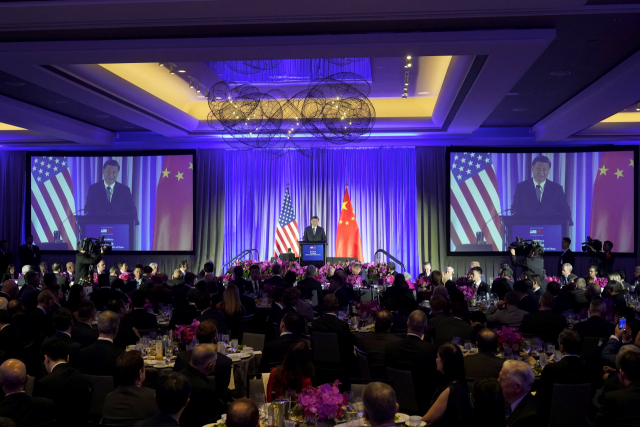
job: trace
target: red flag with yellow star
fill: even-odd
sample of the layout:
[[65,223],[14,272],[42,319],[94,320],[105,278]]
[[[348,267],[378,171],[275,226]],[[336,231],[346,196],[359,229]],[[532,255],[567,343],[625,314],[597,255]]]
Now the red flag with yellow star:
[[633,232],[634,222],[634,153],[627,151],[615,151],[611,152],[604,152],[601,157],[599,167],[593,188],[590,236],[601,241],[610,240],[614,245],[614,252],[633,252],[635,232]]
[[162,171],[157,187],[153,241],[152,250],[165,251],[180,251],[193,250],[193,211],[194,207],[193,198],[193,176],[194,168],[192,155],[173,155],[164,157]]
[[363,258],[362,247],[360,233],[348,191],[348,189],[345,189],[339,221],[336,236],[336,242],[335,257],[351,257],[356,258],[362,262]]

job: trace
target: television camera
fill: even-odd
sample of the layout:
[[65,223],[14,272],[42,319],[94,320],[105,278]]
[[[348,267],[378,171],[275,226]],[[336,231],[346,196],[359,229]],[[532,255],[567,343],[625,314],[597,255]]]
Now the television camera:
[[544,252],[541,246],[540,242],[532,240],[525,240],[520,237],[516,237],[516,241],[510,244],[510,248],[515,249],[517,255],[529,256],[533,250],[537,250],[538,256],[542,256]]
[[603,244],[600,240],[594,239],[593,239],[589,236],[587,236],[587,241],[582,243],[582,250],[584,253],[591,252],[600,252],[603,248]]
[[103,248],[104,253],[110,252],[112,250],[112,246],[111,242],[106,242],[104,236],[98,238],[86,238],[82,240],[80,246],[79,250],[83,251],[89,255],[98,255]]

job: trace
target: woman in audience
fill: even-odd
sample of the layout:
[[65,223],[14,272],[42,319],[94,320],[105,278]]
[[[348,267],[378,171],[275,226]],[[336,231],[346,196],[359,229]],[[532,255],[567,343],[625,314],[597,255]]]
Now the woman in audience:
[[271,371],[267,386],[267,400],[271,402],[272,393],[275,392],[275,397],[284,396],[286,391],[295,391],[297,395],[303,390],[312,386],[312,379],[314,375],[314,368],[311,359],[311,352],[308,344],[305,340],[301,340],[289,349],[282,364]]
[[227,287],[223,295],[223,301],[217,304],[216,307],[224,313],[226,326],[230,331],[230,339],[240,339],[241,320],[245,313],[245,309],[240,300],[239,291],[235,284],[231,283]]
[[431,272],[431,282],[433,286],[444,286],[443,278],[443,274],[441,271],[435,270]]
[[80,305],[86,299],[86,295],[84,291],[84,287],[80,285],[75,285],[70,288],[67,304],[66,307],[73,313],[77,312]]
[[505,404],[500,383],[494,378],[484,378],[477,380],[474,384],[472,394],[473,412],[470,426],[481,426],[506,427],[505,410]]
[[443,379],[433,396],[430,409],[421,419],[429,426],[435,425],[440,426],[467,426],[471,417],[471,408],[462,352],[459,347],[451,344],[443,344],[438,349],[436,362],[438,371],[442,373]]
[[4,281],[12,279],[14,280],[17,279],[16,271],[15,266],[14,264],[9,264],[7,267],[6,271],[3,273],[2,280],[0,283],[0,286]]

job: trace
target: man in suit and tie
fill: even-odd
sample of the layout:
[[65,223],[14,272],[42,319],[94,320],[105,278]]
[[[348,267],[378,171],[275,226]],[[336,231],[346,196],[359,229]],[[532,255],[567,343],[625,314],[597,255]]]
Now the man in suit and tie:
[[75,266],[73,262],[68,262],[66,265],[66,269],[65,274],[70,282],[74,282],[75,280]]
[[494,355],[497,350],[499,345],[499,337],[495,331],[487,328],[479,331],[476,337],[476,342],[478,349],[478,353],[464,357],[465,374],[467,378],[474,380],[486,377],[498,379],[504,360]]
[[579,333],[583,338],[588,337],[602,337],[607,338],[614,334],[614,327],[613,323],[606,321],[603,317],[606,307],[606,303],[601,299],[593,299],[589,306],[588,316],[589,316],[587,320],[577,323],[573,326],[573,330]]
[[262,290],[264,286],[264,281],[260,280],[260,264],[252,264],[249,270],[249,275],[248,286],[245,286],[245,293],[248,293],[256,295],[260,295]]
[[[77,353],[81,347],[80,343],[77,342],[72,339],[71,334],[73,319],[71,312],[65,308],[61,308],[55,312],[52,319],[56,332],[51,336],[44,339],[42,343],[42,350],[44,350],[49,343],[55,340],[63,342],[66,346],[66,350],[67,354],[71,359],[75,359],[77,357]],[[41,350],[41,358],[44,354]]]
[[603,404],[595,418],[594,422],[597,427],[604,427],[615,426],[630,427],[640,425],[640,411],[637,410],[640,403],[640,354],[633,351],[628,351],[623,354],[617,364],[618,372],[618,379],[623,388],[606,393]]
[[274,364],[283,362],[285,356],[290,348],[295,344],[301,340],[300,335],[301,332],[300,327],[300,316],[292,311],[283,316],[280,322],[280,336],[274,340],[266,343],[264,347],[259,370],[261,372],[270,372]]
[[535,375],[531,367],[523,361],[507,360],[504,363],[499,375],[498,380],[501,385],[504,399],[507,406],[505,413],[507,425],[511,427],[542,427],[546,425],[544,421],[545,418],[537,400],[530,392],[533,384]]
[[547,179],[549,173],[551,168],[551,162],[549,158],[545,156],[537,156],[532,162],[531,170],[532,178],[519,183],[516,187],[514,195],[513,202],[511,206],[512,214],[534,217],[535,216],[557,216],[564,220],[571,220],[571,211],[566,199],[562,186]]
[[234,280],[233,278],[234,283],[238,288],[240,295],[242,295],[246,292],[252,288],[251,282],[243,278],[244,272],[244,268],[241,266],[235,266],[233,269]]
[[425,313],[419,310],[415,310],[409,316],[407,323],[407,334],[399,344],[391,343],[385,347],[385,365],[394,369],[411,371],[416,396],[420,413],[426,413],[433,394],[442,377],[436,369],[436,359],[437,347],[422,339],[427,323],[427,317]]
[[562,270],[565,264],[570,264],[571,266],[575,265],[575,256],[570,247],[571,243],[571,239],[568,237],[564,237],[562,240],[562,248],[563,252],[560,256],[558,264],[558,273],[559,275],[563,274]]
[[213,344],[200,344],[193,350],[189,366],[182,370],[180,373],[187,377],[191,384],[191,396],[187,407],[182,415],[182,426],[201,426],[216,422],[224,411],[223,406],[216,391],[211,385],[208,378],[214,371],[217,358],[217,346]]
[[26,236],[26,244],[19,247],[19,259],[21,265],[30,265],[35,266],[40,265],[41,260],[41,256],[39,247],[33,244],[33,235]]
[[98,339],[99,335],[98,331],[92,328],[92,323],[95,318],[96,310],[94,303],[91,301],[85,300],[80,305],[78,309],[78,321],[73,326],[71,332],[71,338],[83,347],[93,344]]
[[151,280],[143,275],[143,266],[136,266],[133,272],[134,276],[134,280],[130,281],[125,284],[125,293],[129,293],[137,290],[144,291],[152,286]]
[[274,264],[272,268],[273,277],[272,275],[272,277],[265,280],[265,284],[270,284],[279,287],[286,287],[286,284],[284,279],[281,275],[282,269],[282,265],[280,264]]
[[506,324],[508,326],[512,328],[519,328],[523,318],[528,312],[525,311],[518,308],[518,303],[520,299],[519,295],[514,291],[506,293],[504,301],[499,301],[498,305],[490,307],[486,312],[487,318],[487,322],[492,323]]
[[367,357],[373,378],[377,380],[386,380],[387,376],[385,364],[385,348],[390,344],[398,344],[403,340],[396,335],[390,333],[393,323],[393,316],[391,312],[384,310],[378,312],[375,317],[375,326],[374,333],[365,333],[355,334],[356,343],[356,347],[367,354]]
[[47,425],[55,420],[55,413],[54,404],[51,400],[39,397],[31,397],[26,394],[25,389],[28,377],[25,364],[19,360],[13,359],[9,359],[0,366],[0,384],[5,395],[4,399],[0,404],[0,417],[4,417],[12,419],[16,426],[28,426]]
[[571,273],[573,268],[571,263],[564,263],[561,268],[560,279],[560,283],[563,287],[573,282],[578,279],[577,275]]
[[483,272],[480,266],[475,266],[470,269],[471,279],[473,282],[474,289],[476,290],[476,293],[489,293],[490,291],[489,285],[482,280]]
[[418,278],[422,278],[423,277],[428,278],[431,276],[431,272],[432,268],[431,263],[428,261],[427,261],[423,263],[423,272],[419,274]]
[[116,365],[116,359],[124,350],[116,346],[114,342],[121,321],[116,313],[109,311],[105,311],[100,314],[98,321],[98,328],[99,336],[96,342],[80,350],[78,354],[77,363],[79,370],[86,374],[108,376],[114,374]]
[[322,227],[318,227],[319,219],[316,215],[311,218],[311,226],[307,226],[304,231],[302,240],[306,241],[315,242],[326,242],[327,239],[325,231]]
[[9,249],[9,243],[5,240],[0,240],[0,274],[4,274],[7,269],[9,264],[14,264],[14,257],[13,253]]
[[120,170],[120,164],[115,160],[111,159],[106,161],[103,165],[102,172],[104,180],[91,185],[89,188],[84,208],[86,214],[107,215],[129,215],[134,217],[137,224],[137,209],[134,203],[130,188],[123,184],[117,181]]
[[555,303],[555,299],[553,295],[549,293],[542,294],[539,304],[539,311],[528,314],[524,317],[520,326],[520,331],[528,334],[540,336],[545,342],[556,343],[560,334],[567,326],[567,320],[563,315],[554,313],[553,310]]
[[70,289],[70,283],[69,279],[65,276],[61,274],[61,263],[57,262],[52,264],[52,269],[54,276],[55,274],[56,279],[56,283],[66,292]]

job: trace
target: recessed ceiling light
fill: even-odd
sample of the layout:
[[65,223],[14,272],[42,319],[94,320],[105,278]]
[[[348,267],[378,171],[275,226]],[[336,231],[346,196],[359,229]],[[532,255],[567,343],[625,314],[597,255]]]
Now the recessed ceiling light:
[[107,118],[111,117],[108,115],[102,114],[98,114],[94,116],[97,118]]
[[418,92],[419,95],[427,95],[431,92]]
[[179,73],[184,73],[187,71],[185,70],[178,70]]
[[566,76],[571,74],[571,71],[555,71],[550,73],[553,76]]
[[528,108],[524,108],[520,107],[522,108],[513,108],[513,111],[517,112],[521,112],[528,111]]
[[205,96],[203,95],[197,95],[197,98],[205,98]]
[[216,96],[217,101],[218,100],[222,99],[222,97],[218,96]]
[[5,82],[6,85],[16,87],[25,86],[25,83],[23,82]]

